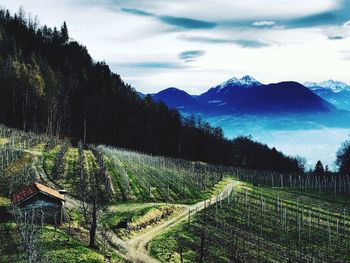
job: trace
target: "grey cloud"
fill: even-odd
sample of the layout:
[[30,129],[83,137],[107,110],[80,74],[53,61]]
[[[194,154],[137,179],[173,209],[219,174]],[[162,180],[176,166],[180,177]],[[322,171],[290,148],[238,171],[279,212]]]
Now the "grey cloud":
[[177,56],[181,59],[187,61],[185,62],[189,62],[193,61],[202,56],[205,54],[205,51],[201,50],[190,50],[182,52]]
[[217,25],[216,23],[207,21],[189,18],[184,17],[166,16],[160,16],[143,10],[130,8],[121,8],[121,11],[127,13],[134,15],[148,17],[154,17],[163,23],[180,28],[189,29],[210,29],[216,27]]
[[261,48],[270,46],[270,44],[256,40],[235,40],[234,43],[244,48]]
[[137,9],[129,8],[121,8],[121,11],[135,15],[142,16],[155,16],[154,14],[141,10]]
[[219,38],[206,37],[198,36],[181,36],[180,39],[181,39],[194,42],[200,42],[212,44],[232,44],[235,42],[231,39]]
[[165,16],[161,16],[160,15],[159,20],[167,24],[183,28],[190,29],[210,29],[215,27],[218,25],[215,23],[201,20],[186,18],[181,17]]
[[331,40],[340,40],[345,39],[345,37],[340,35],[337,35],[333,36],[328,36],[328,39]]
[[182,36],[181,39],[189,41],[198,42],[200,42],[212,44],[234,44],[244,48],[261,48],[271,46],[271,44],[257,40],[243,39],[235,39],[221,38],[201,37],[202,36],[196,37],[186,36]]
[[180,63],[164,61],[151,61],[147,62],[141,61],[143,62],[139,62],[121,63],[113,64],[113,67],[126,67],[130,68],[149,69],[177,69],[184,68],[188,67]]

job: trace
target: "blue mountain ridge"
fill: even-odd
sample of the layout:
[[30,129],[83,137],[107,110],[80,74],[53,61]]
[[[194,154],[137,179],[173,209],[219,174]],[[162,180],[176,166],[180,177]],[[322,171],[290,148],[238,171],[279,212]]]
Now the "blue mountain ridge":
[[199,96],[193,96],[182,90],[172,87],[159,92],[160,93],[153,94],[153,98],[157,101],[162,101],[170,107],[175,108],[184,113],[202,113],[208,115],[239,114],[257,115],[282,114],[317,113],[334,113],[339,111],[335,106],[325,100],[303,85],[297,82],[289,81],[264,85],[248,75],[240,79],[233,78],[221,84],[211,88]]

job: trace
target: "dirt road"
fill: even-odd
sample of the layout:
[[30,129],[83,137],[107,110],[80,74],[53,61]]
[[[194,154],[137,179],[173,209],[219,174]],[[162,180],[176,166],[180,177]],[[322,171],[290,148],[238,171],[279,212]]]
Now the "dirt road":
[[134,262],[147,262],[153,263],[158,261],[151,257],[148,253],[147,247],[150,241],[170,228],[176,225],[185,220],[188,220],[189,213],[192,215],[202,210],[209,205],[219,202],[227,197],[231,192],[234,186],[234,182],[232,181],[226,185],[219,195],[213,198],[191,205],[176,204],[176,206],[180,206],[185,208],[184,212],[171,219],[160,224],[153,228],[149,231],[131,239],[126,242],[128,250],[128,255],[130,259]]
[[[132,262],[140,262],[149,263],[158,262],[157,260],[151,257],[148,253],[147,247],[150,241],[167,230],[183,221],[188,219],[189,214],[192,215],[202,210],[209,205],[219,202],[227,197],[231,192],[235,184],[232,179],[217,196],[204,201],[202,201],[192,205],[174,204],[176,206],[182,207],[185,209],[180,214],[152,228],[148,231],[137,236],[129,240],[125,241],[119,238],[113,231],[109,230],[107,231],[108,241],[110,245],[110,249],[124,257],[126,259]],[[51,180],[48,177],[43,169],[43,155],[31,153],[35,156],[34,165],[38,176],[46,185],[57,189],[59,186]],[[68,194],[64,197],[66,198],[65,206],[70,209],[77,209],[79,206],[79,201]],[[98,238],[106,238],[102,231],[98,231]]]

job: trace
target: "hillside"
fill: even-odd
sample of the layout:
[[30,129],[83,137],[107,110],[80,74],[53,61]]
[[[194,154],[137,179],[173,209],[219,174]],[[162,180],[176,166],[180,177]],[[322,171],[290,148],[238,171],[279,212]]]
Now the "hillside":
[[[134,89],[124,82],[119,75],[112,73],[108,65],[103,62],[94,62],[85,47],[78,43],[70,40],[66,22],[60,29],[37,25],[31,18],[27,19],[22,12],[12,15],[6,10],[0,10],[0,123],[26,131],[30,131],[68,139],[75,145],[81,140],[87,143],[103,144],[131,149],[148,153],[224,165],[242,166],[232,154],[235,145],[225,137],[221,129],[213,127],[200,119],[182,118],[178,111],[169,108],[163,103],[157,103],[149,96],[142,97]],[[296,172],[302,169],[295,159],[279,154],[281,163],[274,164],[272,159],[267,163],[272,170],[285,169]],[[266,155],[273,156],[273,152],[265,146]],[[262,163],[259,159],[254,163]]]
[[187,217],[181,224],[161,234],[150,243],[150,252],[161,262],[304,262],[308,261],[323,262],[349,262],[350,256],[348,248],[349,242],[349,218],[347,212],[349,208],[349,202],[345,205],[334,203],[329,203],[324,200],[301,194],[290,193],[288,189],[273,189],[254,186],[236,181],[236,186],[217,204],[207,204],[205,209],[191,217]]
[[[101,236],[106,230],[109,237],[114,235],[113,230],[119,235],[123,234],[115,226],[122,220],[128,219],[136,230],[123,233],[127,238],[142,231],[147,227],[158,224],[181,213],[182,209],[168,203],[194,203],[209,197],[213,194],[219,192],[226,183],[224,179],[229,172],[221,167],[161,157],[154,157],[120,149],[108,148],[104,146],[97,147],[90,145],[83,149],[81,144],[76,148],[71,147],[68,141],[62,141],[52,137],[42,136],[11,129],[0,125],[0,209],[1,213],[0,222],[1,238],[6,238],[9,242],[0,242],[0,262],[26,262],[26,249],[21,241],[23,237],[20,232],[26,224],[22,225],[12,217],[16,207],[11,202],[9,198],[12,193],[33,182],[40,182],[54,189],[67,189],[64,218],[65,223],[61,226],[46,224],[34,229],[33,246],[40,249],[39,254],[42,260],[50,259],[50,262],[105,262],[103,256],[107,253],[112,256],[112,262],[124,262],[126,255],[107,244]],[[88,182],[96,175],[100,178],[105,178],[110,184],[103,185],[103,192],[109,192],[110,196],[104,205],[104,214],[100,209],[98,215],[99,225],[96,244],[100,249],[88,247],[89,241],[89,226],[85,222],[82,205],[89,192],[81,193],[81,173]],[[103,226],[100,222],[104,222],[105,230]]]
[[[44,260],[48,259],[52,262],[104,262],[105,255],[111,255],[111,262],[154,262],[146,248],[150,241],[150,253],[162,262],[180,262],[179,253],[189,262],[198,262],[202,247],[206,251],[202,258],[209,262],[225,261],[231,256],[257,261],[262,258],[269,263],[286,255],[295,262],[302,262],[306,258],[322,259],[344,262],[349,259],[348,248],[350,219],[348,213],[350,206],[348,196],[349,188],[347,176],[326,174],[320,177],[300,174],[280,173],[211,165],[201,162],[194,162],[151,155],[111,147],[79,144],[77,149],[67,142],[56,138],[28,133],[0,126],[0,210],[2,214],[0,222],[1,237],[0,252],[0,262],[26,262],[27,251],[23,244],[23,227],[34,227],[33,247],[39,250],[38,255]],[[65,189],[64,224],[60,225],[45,224],[41,226],[21,223],[16,216],[16,208],[9,199],[10,193],[34,181],[55,189]],[[90,213],[88,200],[101,202],[99,198],[107,193],[108,197],[98,207],[96,240],[93,248],[89,244],[89,236],[93,224],[87,224],[85,212]],[[201,233],[203,223],[207,227],[201,244]],[[95,186],[84,190],[80,187],[86,183]],[[124,221],[129,223],[127,229],[121,227]],[[307,246],[312,239],[312,248]],[[336,253],[341,248],[342,254]],[[285,234],[274,237],[281,232]]]
[[[319,262],[350,263],[350,139],[340,145],[336,132],[326,129],[305,133],[301,129],[326,125],[350,125],[350,113],[339,109],[316,94],[320,88],[338,94],[347,89],[343,84],[334,82],[322,83],[314,89],[295,82],[284,82],[265,85],[251,77],[232,78],[196,97],[176,88],[169,88],[156,94],[141,94],[128,84],[104,62],[94,61],[87,48],[70,37],[68,25],[64,21],[59,28],[43,26],[30,13],[27,17],[21,7],[16,15],[0,8],[0,263],[187,263],[262,262],[270,263],[289,262],[304,263]],[[134,82],[127,71],[140,71],[143,75],[140,84],[146,86],[149,79],[154,84],[171,79],[186,80],[188,72],[198,77],[207,74],[201,81],[224,74],[233,61],[236,72],[240,72],[242,57],[249,58],[242,64],[253,72],[263,64],[250,63],[250,53],[266,52],[274,69],[285,47],[262,36],[267,32],[282,33],[292,13],[270,5],[267,10],[276,12],[280,20],[262,21],[251,21],[242,13],[241,21],[234,22],[235,10],[225,0],[219,5],[191,3],[189,8],[187,1],[157,1],[150,3],[135,1],[60,2],[56,4],[41,1],[37,7],[55,22],[55,14],[68,16],[75,32],[85,30],[96,41],[113,42],[113,49],[121,58],[113,56],[113,66]],[[272,140],[274,135],[296,148],[315,151],[316,165],[309,169],[305,159],[296,155],[289,156],[280,151],[284,145],[261,143],[240,128],[245,127],[267,134]],[[320,140],[329,140],[337,154],[331,156]],[[280,131],[272,133],[269,125],[274,128],[300,129],[299,134]],[[231,126],[235,135],[228,139],[224,133],[224,125]],[[336,163],[336,171],[322,160],[326,155]],[[226,34],[222,39],[214,38],[230,27],[236,34]],[[310,66],[292,62],[287,64],[289,75],[293,66]],[[267,73],[269,66],[265,62],[266,74],[280,74],[285,70]],[[228,10],[211,10],[210,6],[223,7]],[[215,128],[207,120],[216,121],[220,126]],[[226,60],[228,64],[218,67],[217,62]],[[348,130],[340,130],[341,134],[348,138]],[[35,6],[34,1],[27,1],[26,6]],[[294,20],[310,20],[299,15]],[[297,13],[308,14],[298,6]],[[254,40],[261,33],[263,42]],[[268,56],[277,50],[280,56]],[[257,13],[264,9],[262,4]],[[316,33],[326,33],[320,29]]]
[[160,102],[165,102],[167,106],[171,108],[175,108],[184,112],[193,112],[202,110],[202,108],[198,100],[184,91],[180,90],[176,88],[169,88],[155,94],[152,96],[155,101]]

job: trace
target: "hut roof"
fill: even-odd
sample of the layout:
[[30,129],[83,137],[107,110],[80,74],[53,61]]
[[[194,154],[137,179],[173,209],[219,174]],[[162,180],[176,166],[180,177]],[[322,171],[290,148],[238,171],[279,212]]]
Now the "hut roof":
[[11,199],[14,204],[20,203],[21,202],[40,192],[48,195],[53,197],[54,198],[64,201],[64,195],[60,194],[58,191],[48,187],[42,184],[36,182],[32,184],[27,186],[26,186],[19,190],[15,192],[11,195]]

